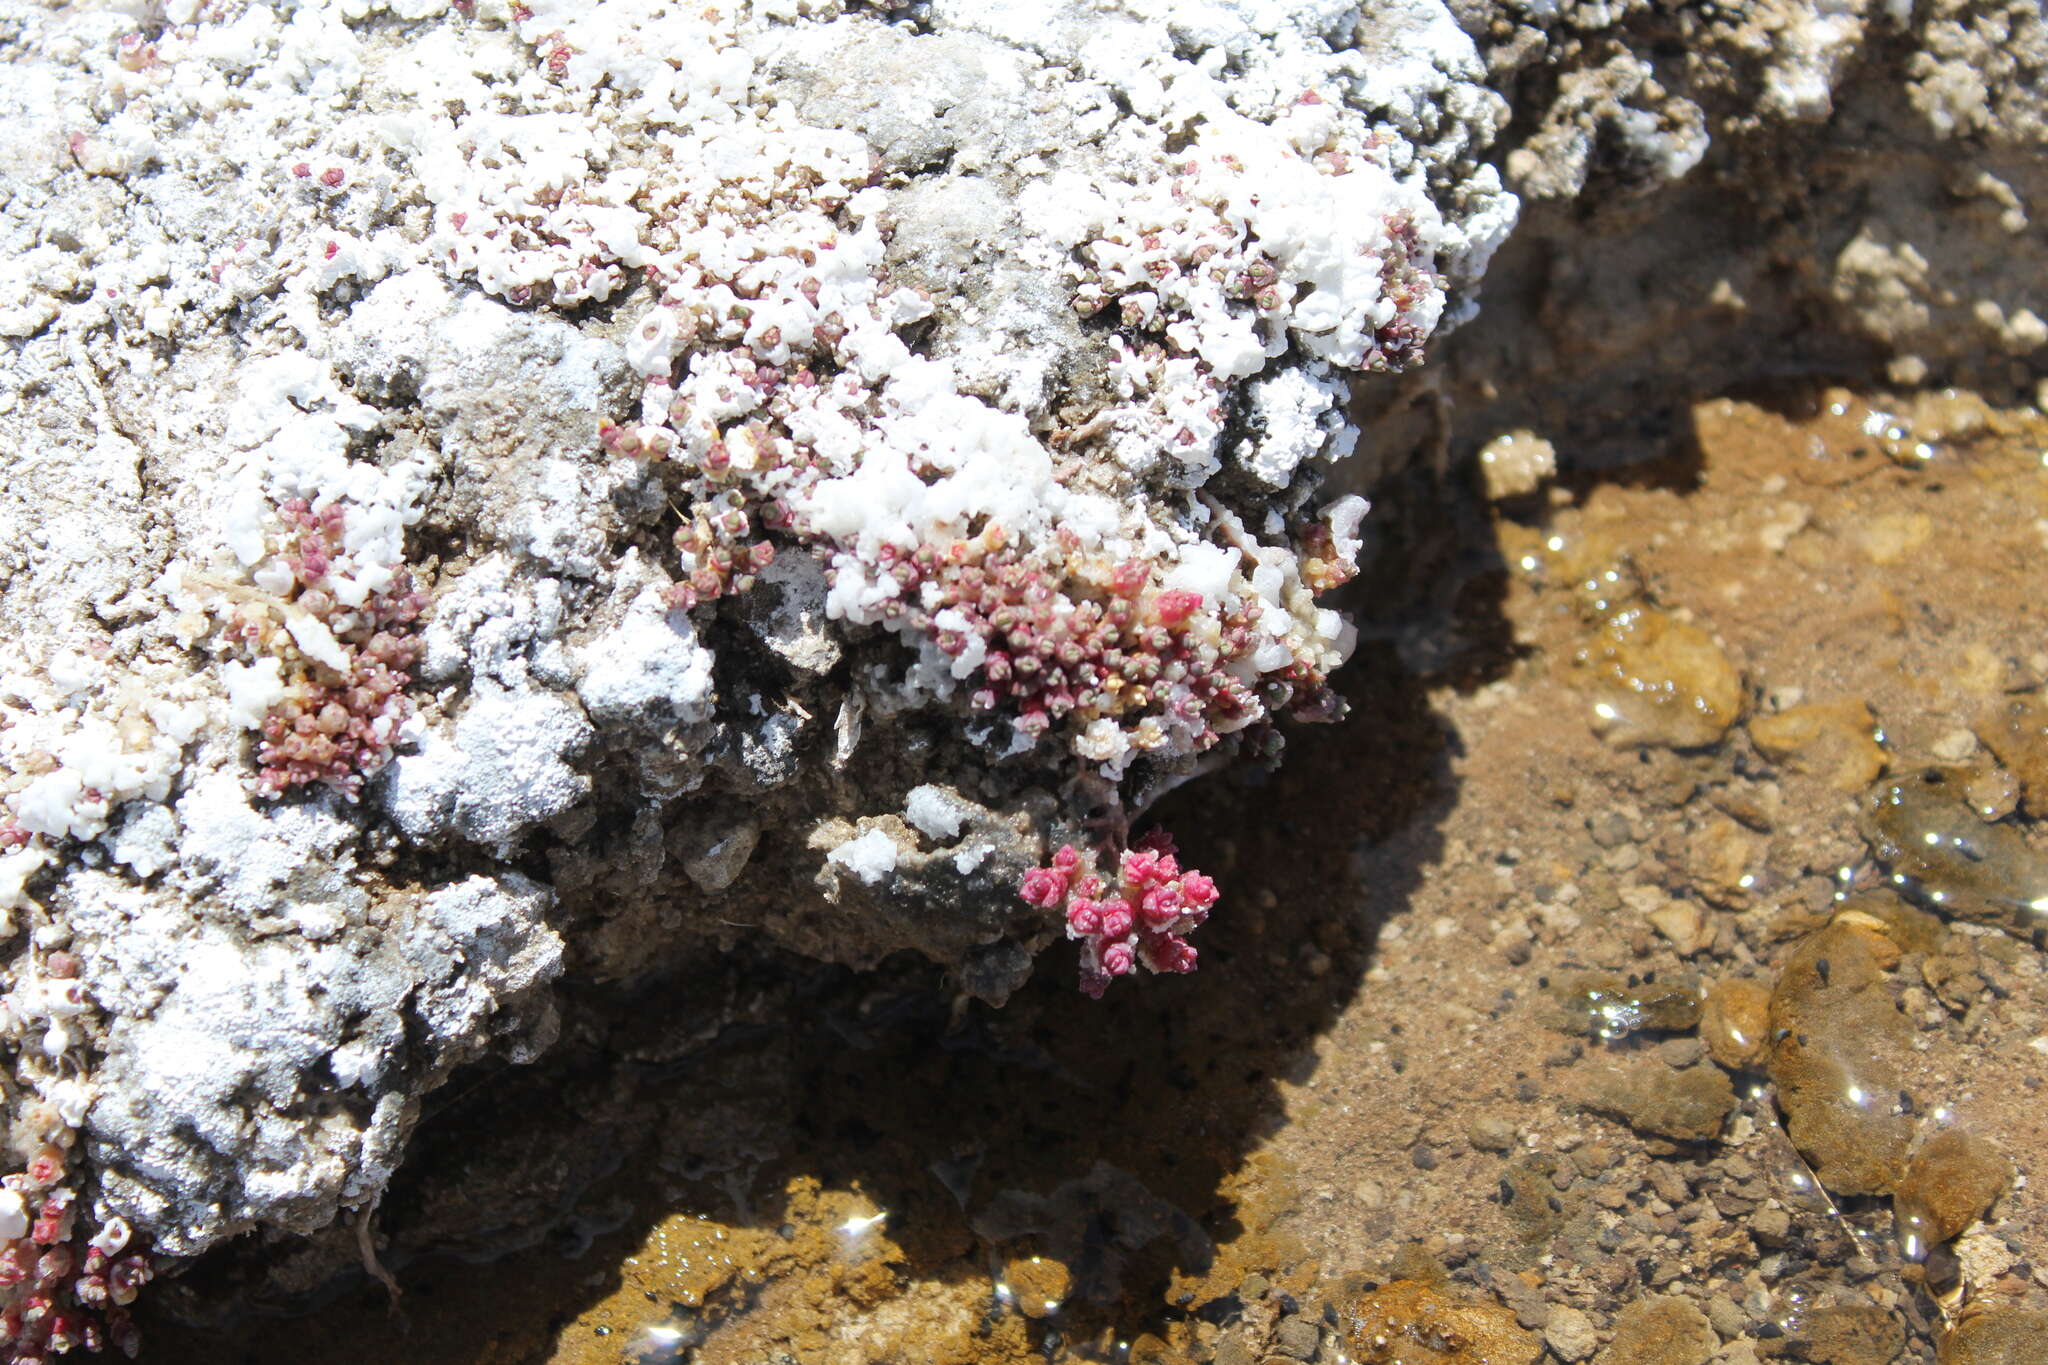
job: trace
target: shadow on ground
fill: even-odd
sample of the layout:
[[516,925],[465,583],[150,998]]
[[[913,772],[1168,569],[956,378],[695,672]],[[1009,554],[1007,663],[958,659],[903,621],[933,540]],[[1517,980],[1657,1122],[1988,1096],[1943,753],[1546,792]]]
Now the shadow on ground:
[[[383,1256],[405,1291],[397,1310],[372,1279],[304,1284],[355,1231],[332,1229],[327,1256],[294,1241],[234,1246],[167,1287],[149,1329],[148,1360],[534,1362],[560,1358],[563,1325],[620,1287],[620,1265],[658,1221],[684,1210],[755,1228],[784,1229],[791,1180],[860,1191],[881,1210],[912,1279],[986,1272],[1016,1228],[1077,1273],[1069,1332],[1107,1325],[1133,1334],[1171,1313],[1174,1276],[1201,1275],[1214,1251],[1241,1233],[1229,1180],[1281,1118],[1277,1081],[1303,1081],[1315,1067],[1314,1040],[1361,990],[1378,934],[1440,852],[1436,821],[1452,801],[1451,736],[1426,700],[1433,685],[1476,686],[1498,670],[1511,646],[1499,621],[1497,586],[1467,533],[1484,522],[1460,496],[1414,474],[1375,520],[1447,528],[1426,538],[1399,531],[1379,581],[1357,585],[1368,639],[1339,680],[1352,712],[1343,724],[1296,730],[1277,773],[1231,773],[1178,792],[1154,813],[1227,897],[1198,940],[1204,965],[1193,977],[1119,982],[1100,1003],[1076,992],[1071,950],[1050,950],[1031,983],[1001,1009],[952,999],[930,967],[905,961],[862,975],[766,954],[729,956],[636,993],[570,996],[563,1042],[539,1065],[461,1075],[438,1095],[375,1222]],[[649,1295],[647,1323],[744,1311],[744,1287],[731,1287],[680,1317]],[[1397,642],[1426,635],[1438,643],[1418,670]]]

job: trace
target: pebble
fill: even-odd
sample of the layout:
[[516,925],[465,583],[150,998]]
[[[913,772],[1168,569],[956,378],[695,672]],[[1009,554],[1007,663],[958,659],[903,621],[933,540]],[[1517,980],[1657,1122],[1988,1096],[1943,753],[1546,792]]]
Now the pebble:
[[1718,1335],[1725,1339],[1732,1340],[1746,1334],[1750,1326],[1750,1318],[1734,1300],[1725,1295],[1714,1295],[1707,1303],[1705,1311],[1709,1321]]
[[1702,1004],[1699,1034],[1710,1056],[1722,1066],[1738,1071],[1754,1069],[1761,1064],[1769,1050],[1769,1015],[1771,991],[1761,983],[1750,979],[1732,978],[1717,983],[1708,990]]
[[1930,1248],[1958,1236],[1988,1210],[2013,1182],[2014,1166],[1990,1141],[1961,1129],[1948,1129],[1934,1135],[1915,1153],[1894,1194],[1894,1213],[1901,1251],[1911,1259],[1919,1259]]
[[1874,929],[1838,918],[1801,941],[1788,957],[1772,995],[1769,1018],[1776,1040],[1769,1059],[1769,1072],[1787,1118],[1787,1133],[1822,1185],[1838,1195],[1887,1194],[1904,1171],[1914,1120],[1896,1111],[1913,1028],[1893,1003],[1884,972],[1899,959],[1897,945]]
[[1696,984],[1687,978],[1645,981],[1615,972],[1565,972],[1552,977],[1547,991],[1560,1004],[1561,1029],[1584,1031],[1603,1038],[1618,1038],[1642,1029],[1688,1033],[1697,1026],[1700,1015],[1700,995]]
[[1981,819],[1988,821],[2001,820],[2015,811],[2021,803],[2022,785],[2019,778],[2003,766],[1989,765],[1974,769],[1961,787],[1961,795]]
[[1480,1151],[1503,1154],[1515,1148],[1518,1143],[1518,1133],[1514,1125],[1504,1117],[1489,1115],[1476,1120],[1466,1129],[1466,1139],[1473,1148]]
[[1621,1157],[1609,1143],[1596,1141],[1577,1148],[1573,1153],[1573,1160],[1584,1173],[1590,1176],[1597,1175],[1611,1169],[1619,1163]]
[[1816,778],[1847,795],[1860,792],[1883,773],[1888,755],[1876,738],[1877,720],[1866,703],[1858,698],[1796,705],[1775,713],[1751,718],[1747,728],[1753,744],[1771,761]]
[[1705,1142],[1717,1138],[1736,1103],[1735,1091],[1725,1074],[1715,1069],[1694,1067],[1676,1071],[1652,1058],[1629,1058],[1594,1071],[1584,1082],[1583,1099],[1584,1106],[1618,1119],[1637,1132],[1683,1142]]
[[1942,1345],[1939,1365],[2035,1365],[2048,1360],[2048,1312],[2011,1308],[1993,1308],[1963,1319]]
[[1625,1307],[1615,1321],[1613,1339],[1598,1359],[1598,1365],[1706,1365],[1720,1343],[1706,1316],[1688,1300],[1676,1297],[1643,1298]]
[[1275,1331],[1275,1347],[1282,1356],[1299,1361],[1313,1360],[1320,1346],[1321,1334],[1316,1324],[1299,1315],[1291,1315],[1280,1320]]
[[1892,1365],[1905,1345],[1904,1331],[1896,1316],[1878,1305],[1868,1302],[1831,1304],[1811,1310],[1794,1336],[1799,1354],[1805,1361],[1835,1365]]
[[2023,806],[2028,814],[2038,819],[2048,815],[2048,694],[2030,693],[1995,701],[1977,721],[1976,735],[2021,784]]
[[1978,748],[1978,740],[1975,734],[1968,729],[1957,727],[1937,737],[1930,747],[1934,757],[1944,762],[1960,764],[1971,758]]
[[1543,1335],[1545,1343],[1558,1358],[1569,1365],[1589,1357],[1598,1348],[1598,1334],[1591,1319],[1582,1311],[1568,1305],[1552,1307]]
[[1631,841],[1633,834],[1629,820],[1618,811],[1606,810],[1588,818],[1587,828],[1595,843],[1603,849],[1611,849]]
[[1544,1352],[1543,1339],[1519,1326],[1512,1311],[1496,1303],[1462,1300],[1438,1287],[1410,1279],[1397,1280],[1361,1297],[1344,1316],[1349,1325],[1348,1350],[1355,1365],[1412,1365],[1425,1361],[1433,1365],[1535,1365]]
[[1716,904],[1735,908],[1746,908],[1759,863],[1759,840],[1727,815],[1715,815],[1691,839],[1688,850],[1688,869],[1699,892]]
[[1880,890],[1859,894],[1837,904],[1832,918],[1841,921],[1862,923],[1874,928],[1895,944],[1900,952],[1932,957],[1948,949],[1953,934],[1938,916],[1909,904],[1891,892]]
[[1590,693],[1593,730],[1613,745],[1624,747],[1698,748],[1716,744],[1741,715],[1745,695],[1740,671],[1705,630],[1657,609],[1636,605],[1612,613],[1573,660],[1586,690]]
[[1496,437],[1481,448],[1478,457],[1487,499],[1496,501],[1525,495],[1534,491],[1556,474],[1558,453],[1552,443],[1529,429],[1515,429]]
[[1667,1038],[1654,1049],[1660,1061],[1674,1069],[1683,1069],[1697,1064],[1705,1054],[1704,1044],[1696,1037]]
[[1040,1319],[1056,1313],[1072,1288],[1072,1276],[1066,1266],[1057,1260],[1039,1257],[1021,1257],[1010,1260],[1005,1269],[1005,1281],[1012,1290],[1017,1310],[1027,1318]]
[[1709,946],[1712,936],[1704,912],[1691,901],[1672,900],[1649,912],[1646,918],[1653,928],[1670,943],[1680,956],[1689,956]]
[[1129,1365],[1177,1365],[1179,1358],[1171,1345],[1154,1333],[1143,1333],[1132,1341],[1126,1359]]
[[1759,1244],[1768,1248],[1782,1247],[1788,1242],[1791,1232],[1791,1218],[1788,1211],[1780,1207],[1771,1207],[1758,1210],[1749,1220],[1749,1229]]
[[1963,798],[1963,779],[1950,770],[1927,769],[1877,783],[1864,798],[1860,828],[1874,856],[1887,867],[1895,882],[1910,886],[1949,914],[2028,936],[2043,925],[2036,903],[2048,903],[2048,859],[2013,828],[1983,823]]
[[1874,565],[1887,566],[1899,564],[1923,549],[1934,537],[1934,524],[1930,515],[1921,511],[1896,511],[1877,514],[1865,521],[1857,538],[1865,555]]

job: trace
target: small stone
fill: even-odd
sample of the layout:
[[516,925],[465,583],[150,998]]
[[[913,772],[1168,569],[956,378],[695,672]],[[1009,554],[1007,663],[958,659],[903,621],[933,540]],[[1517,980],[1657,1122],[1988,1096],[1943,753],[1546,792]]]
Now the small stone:
[[1018,1311],[1028,1318],[1044,1318],[1057,1311],[1071,1290],[1072,1278],[1066,1266],[1055,1259],[1034,1257],[1012,1259],[1005,1268],[1005,1281],[1011,1289]]
[[1611,744],[1622,747],[1651,746],[1694,748],[1715,744],[1740,717],[1745,700],[1741,672],[1705,630],[1654,608],[1632,607],[1610,616],[1573,660],[1581,683],[1591,696],[1593,729]]
[[2038,819],[2048,815],[2048,696],[2038,692],[2003,698],[1990,705],[1976,723],[1976,734],[2021,784],[2023,805],[2028,814]]
[[1508,1167],[1499,1178],[1495,1196],[1523,1243],[1533,1245],[1546,1242],[1560,1231],[1565,1221],[1566,1203],[1557,1197],[1557,1178],[1569,1172],[1557,1158],[1547,1153],[1537,1153]]
[[1897,952],[1934,956],[1946,951],[1952,934],[1939,916],[1909,904],[1891,892],[1880,890],[1858,894],[1838,903],[1831,918],[1838,922],[1859,924],[1875,930],[1891,941]]
[[1772,1049],[1768,1069],[1787,1117],[1786,1131],[1825,1189],[1837,1194],[1887,1194],[1903,1173],[1915,1121],[1897,1110],[1913,1028],[1894,1004],[1885,979],[1885,968],[1898,960],[1898,945],[1876,929],[1838,918],[1800,942],[1784,965],[1771,1000]]
[[1705,1054],[1704,1046],[1697,1037],[1679,1037],[1664,1040],[1655,1049],[1658,1059],[1673,1069],[1682,1069],[1697,1064]]
[[1598,1359],[1599,1365],[1705,1365],[1719,1346],[1719,1340],[1708,1320],[1690,1300],[1674,1297],[1644,1298],[1628,1305],[1616,1319],[1612,1341]]
[[1619,1153],[1607,1142],[1595,1141],[1580,1147],[1574,1151],[1572,1159],[1582,1172],[1590,1176],[1600,1174],[1615,1167],[1620,1161]]
[[1716,1063],[1733,1070],[1751,1070],[1761,1064],[1768,1050],[1770,991],[1760,983],[1749,979],[1733,978],[1717,983],[1707,991],[1702,1007],[1699,1035]]
[[1791,1219],[1788,1211],[1780,1207],[1768,1207],[1757,1211],[1749,1220],[1749,1229],[1759,1244],[1767,1248],[1776,1248],[1787,1244],[1791,1230]]
[[1894,1194],[1894,1212],[1901,1249],[1916,1259],[1930,1248],[1958,1236],[1989,1209],[2011,1184],[2014,1174],[2012,1163],[1986,1139],[1958,1129],[1948,1129],[1929,1139],[1914,1155]]
[[1866,557],[1876,566],[1898,565],[1926,546],[1933,536],[1934,524],[1930,515],[1920,511],[1899,511],[1878,514],[1866,521],[1857,538]]
[[1275,1345],[1281,1355],[1297,1361],[1307,1361],[1314,1358],[1320,1346],[1320,1331],[1316,1324],[1299,1315],[1291,1315],[1280,1320],[1275,1331]]
[[1699,906],[1690,901],[1672,900],[1650,912],[1646,917],[1654,929],[1669,942],[1680,956],[1687,956],[1700,951],[1711,941],[1711,934],[1706,927],[1706,918]]
[[1534,491],[1557,472],[1556,448],[1547,440],[1527,429],[1518,429],[1497,436],[1479,451],[1480,468],[1487,498],[1493,502],[1524,495]]
[[1905,1345],[1904,1329],[1892,1313],[1872,1302],[1832,1304],[1812,1310],[1793,1337],[1800,1358],[1818,1365],[1892,1365]]
[[1440,1163],[1433,1148],[1425,1143],[1417,1143],[1410,1153],[1411,1163],[1416,1169],[1426,1171],[1435,1170]]
[[1705,1311],[1707,1317],[1717,1334],[1725,1340],[1732,1340],[1747,1333],[1750,1325],[1749,1317],[1734,1300],[1725,1295],[1714,1295],[1707,1303]]
[[1716,815],[1689,841],[1687,867],[1694,884],[1703,895],[1718,905],[1745,908],[1759,861],[1759,840],[1726,815]]
[[1518,1134],[1514,1125],[1504,1118],[1497,1116],[1485,1116],[1474,1121],[1467,1129],[1466,1138],[1472,1147],[1480,1151],[1503,1154],[1513,1149],[1518,1143]]
[[1931,746],[1932,755],[1941,761],[1951,763],[1962,763],[1971,758],[1978,748],[1978,739],[1970,730],[1958,727],[1948,731],[1936,739]]
[[1992,765],[1978,768],[1967,777],[1962,786],[1961,795],[1981,819],[1988,821],[2001,820],[2018,808],[2023,791],[2020,781],[2012,772],[2001,766]]
[[1172,1346],[1158,1335],[1149,1332],[1140,1335],[1132,1341],[1126,1358],[1129,1365],[1178,1365],[1184,1357],[1175,1351]]
[[1993,1308],[1960,1321],[1942,1346],[1939,1358],[1940,1365],[2035,1365],[2048,1359],[2048,1312],[2011,1308]]
[[1686,1033],[1697,1025],[1700,1015],[1700,997],[1696,984],[1688,979],[1644,981],[1619,973],[1586,971],[1560,973],[1553,977],[1548,992],[1559,1004],[1550,1019],[1565,1031],[1584,1031],[1603,1038],[1618,1038],[1643,1029]]
[[2015,828],[1983,822],[1962,797],[1963,776],[1955,769],[1929,768],[1905,777],[1886,779],[1873,786],[1860,803],[1859,830],[1875,856],[1895,879],[1913,881],[1922,897],[1941,906],[1945,914],[2026,935],[2034,930],[2029,903],[2048,894],[2048,858]]
[[1614,1117],[1638,1132],[1683,1142],[1702,1142],[1716,1139],[1737,1100],[1732,1086],[1724,1073],[1707,1067],[1675,1071],[1650,1058],[1630,1058],[1593,1072],[1583,1083],[1581,1102],[1588,1108]]
[[1617,811],[1607,810],[1589,818],[1587,824],[1589,833],[1596,844],[1603,849],[1611,849],[1629,842],[1634,836],[1628,819]]
[[1567,1365],[1588,1358],[1598,1347],[1598,1336],[1592,1320],[1582,1311],[1568,1305],[1552,1307],[1548,1323],[1544,1330],[1544,1340],[1554,1354]]
[[1464,1300],[1432,1285],[1402,1278],[1360,1298],[1346,1313],[1348,1351],[1355,1365],[1509,1365],[1534,1365],[1544,1352],[1543,1339],[1519,1326],[1512,1311],[1496,1303]]
[[1862,791],[1883,772],[1889,757],[1876,739],[1877,721],[1867,704],[1857,698],[1794,706],[1777,713],[1753,717],[1747,728],[1753,743],[1769,760],[1817,778],[1844,794]]

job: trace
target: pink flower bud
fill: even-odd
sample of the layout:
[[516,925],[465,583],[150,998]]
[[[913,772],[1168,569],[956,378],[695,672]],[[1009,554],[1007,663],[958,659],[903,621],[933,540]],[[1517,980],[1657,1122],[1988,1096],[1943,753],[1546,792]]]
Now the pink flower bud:
[[1149,885],[1158,879],[1158,854],[1148,849],[1126,850],[1123,856],[1120,869],[1121,876],[1125,882],[1140,887]]
[[1167,626],[1173,626],[1181,623],[1204,603],[1201,594],[1186,590],[1169,590],[1160,594],[1155,602],[1155,609],[1160,621]]
[[1067,930],[1070,938],[1088,937],[1100,933],[1102,925],[1101,905],[1093,900],[1077,897],[1070,903],[1067,914]]
[[1156,932],[1169,926],[1179,917],[1182,907],[1179,889],[1175,884],[1170,883],[1163,885],[1155,886],[1145,892],[1140,903],[1140,914],[1145,927]]
[[1062,846],[1053,856],[1052,866],[1060,872],[1070,874],[1074,871],[1080,861],[1079,854],[1071,844]]
[[1130,933],[1133,926],[1133,912],[1127,901],[1120,898],[1101,903],[1100,932],[1108,939],[1119,939]]
[[1067,894],[1067,879],[1061,872],[1049,867],[1032,868],[1025,873],[1019,888],[1020,897],[1028,903],[1045,908],[1050,908],[1059,903]]
[[1126,975],[1133,971],[1135,963],[1133,951],[1127,943],[1114,943],[1104,950],[1102,956],[1102,970],[1110,976]]
[[1181,878],[1180,884],[1181,898],[1187,906],[1194,909],[1205,910],[1217,901],[1219,893],[1213,880],[1200,872],[1190,871]]

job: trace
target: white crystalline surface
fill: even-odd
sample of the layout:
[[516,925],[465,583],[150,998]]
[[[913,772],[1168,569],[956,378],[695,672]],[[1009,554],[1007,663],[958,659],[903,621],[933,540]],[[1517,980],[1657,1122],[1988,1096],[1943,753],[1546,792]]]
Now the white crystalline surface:
[[[1015,932],[1014,881],[1041,848],[1030,817],[1077,779],[1132,802],[1284,714],[1321,711],[1350,630],[1316,595],[1353,571],[1364,504],[1320,485],[1358,439],[1344,414],[1350,377],[1414,363],[1444,318],[1461,316],[1514,207],[1479,158],[1499,119],[1470,46],[1440,4],[1204,3],[667,4],[659,0],[317,0],[60,9],[0,0],[0,666],[0,918],[12,991],[0,1027],[13,1087],[46,1103],[95,1218],[123,1215],[156,1247],[184,1254],[259,1224],[309,1232],[380,1195],[425,1091],[487,1048],[525,1060],[549,1043],[568,920],[632,908],[718,849],[741,850],[707,886],[723,896],[770,878],[787,916],[737,917],[804,950],[862,963],[907,946],[956,962]],[[402,707],[354,785],[262,794],[256,747],[294,691],[359,667],[369,611],[409,575],[428,599]],[[316,590],[291,518],[332,515],[333,559]],[[647,939],[626,931],[589,949],[616,976],[638,969]],[[898,838],[848,822],[900,812],[923,834]],[[806,915],[799,896],[845,891],[835,916]],[[529,877],[568,866],[584,901]],[[924,908],[863,917],[859,896]]]

